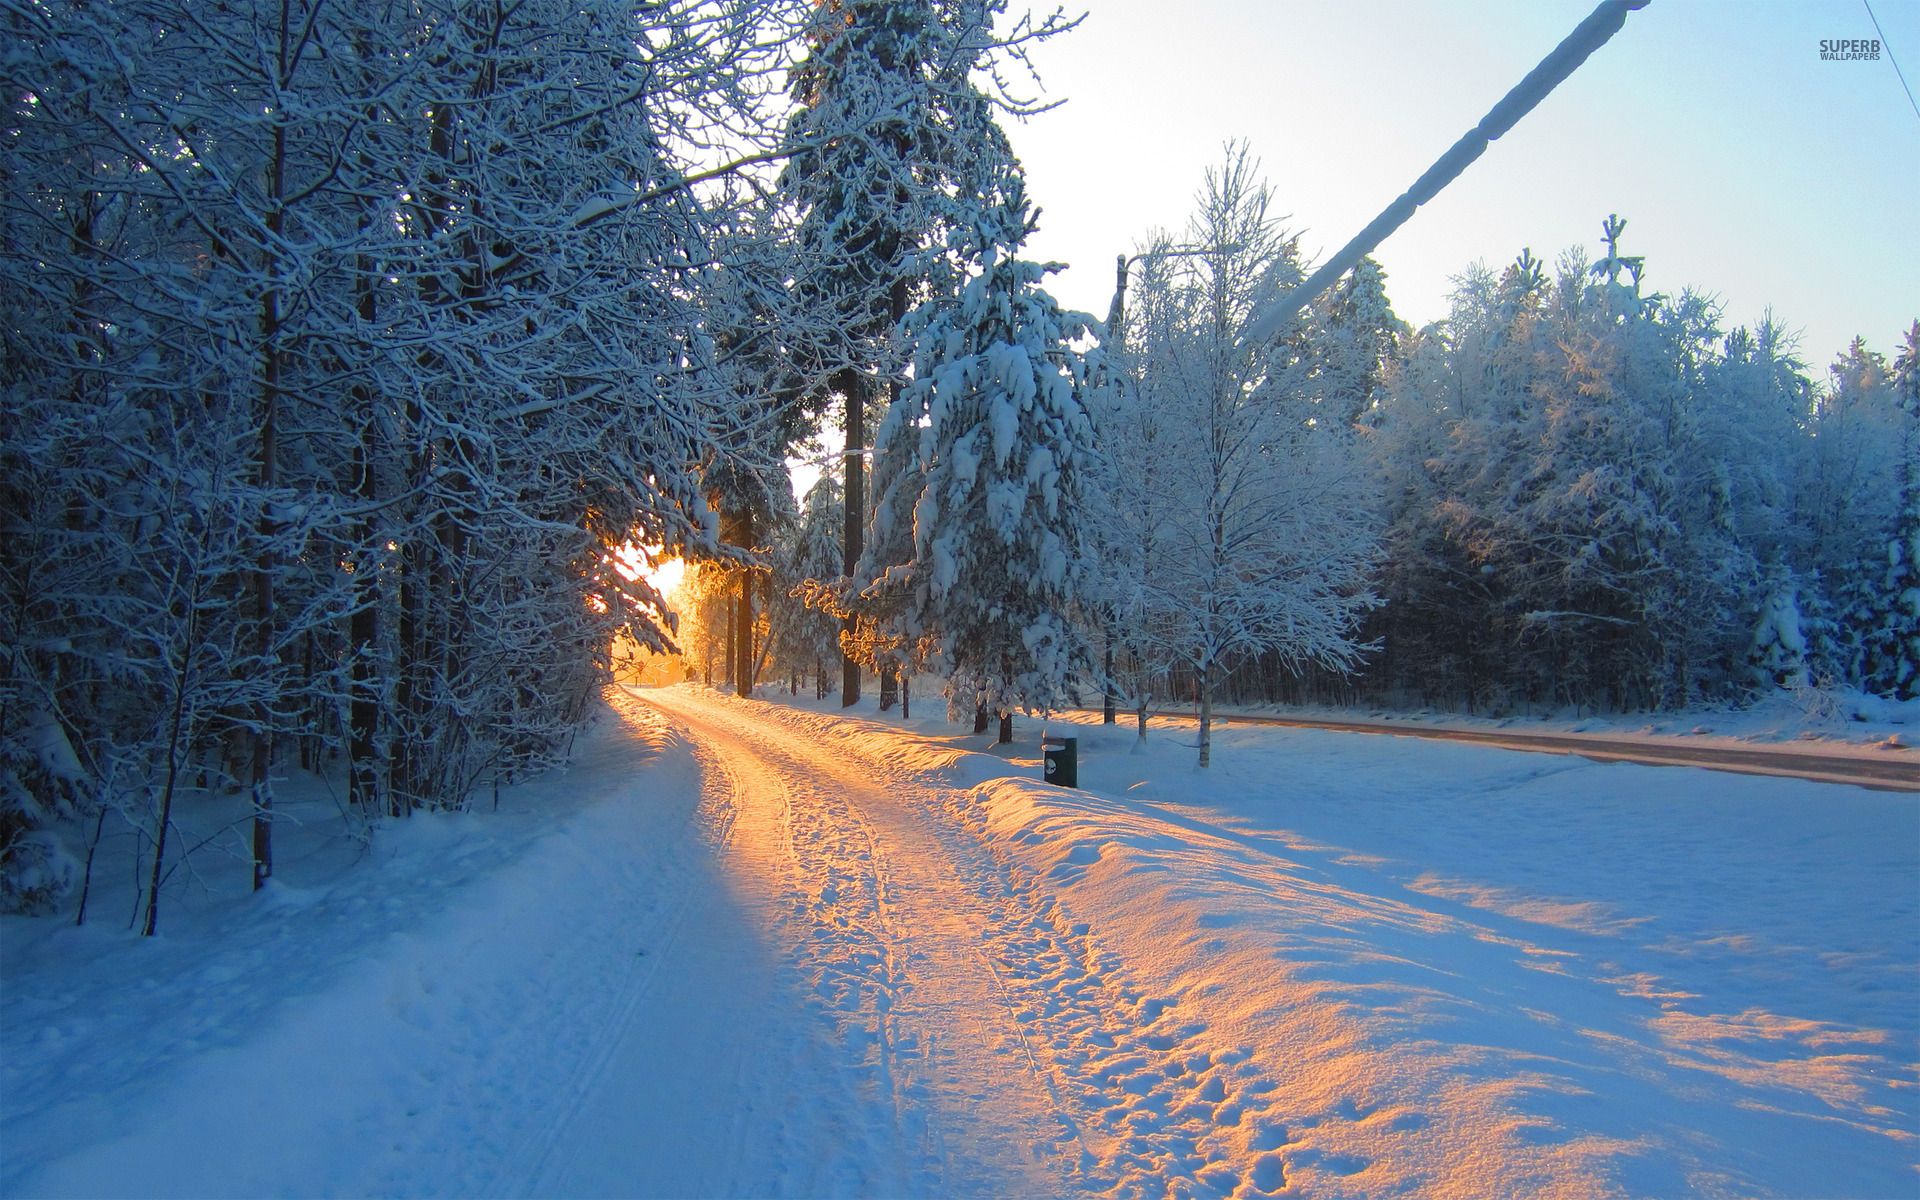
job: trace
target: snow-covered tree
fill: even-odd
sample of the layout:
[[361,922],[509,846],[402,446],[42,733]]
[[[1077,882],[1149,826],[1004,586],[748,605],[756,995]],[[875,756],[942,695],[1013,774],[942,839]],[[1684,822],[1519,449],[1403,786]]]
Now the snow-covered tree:
[[[251,742],[245,765],[226,773],[255,797],[254,879],[269,877],[273,778],[345,753],[354,808],[368,816],[463,803],[474,786],[550,763],[592,703],[617,629],[650,646],[666,643],[661,597],[614,569],[612,546],[709,542],[698,467],[746,454],[730,354],[713,331],[752,324],[717,278],[715,208],[752,193],[696,186],[716,130],[750,131],[765,114],[764,72],[779,62],[790,3],[438,5],[417,7],[122,0],[10,8],[1,269],[21,284],[1,326],[7,474],[0,572],[9,596],[0,749],[20,813],[135,812],[146,779],[87,759],[96,748],[161,762],[180,732],[199,761],[235,734]],[[176,654],[183,578],[218,599],[190,641],[219,655]],[[84,776],[39,766],[50,718]],[[152,725],[185,673],[194,683],[179,731]],[[178,575],[153,570],[155,547],[191,545]],[[122,632],[139,624],[156,632],[129,647]],[[181,481],[169,500],[149,480]]]
[[1160,604],[1167,572],[1177,569],[1164,538],[1185,498],[1165,485],[1165,477],[1177,472],[1168,443],[1180,436],[1160,407],[1142,402],[1142,394],[1158,397],[1169,384],[1162,376],[1173,366],[1166,355],[1137,353],[1143,343],[1157,348],[1168,344],[1181,320],[1180,297],[1173,285],[1170,262],[1178,252],[1163,235],[1136,256],[1140,269],[1132,289],[1131,312],[1114,311],[1104,331],[1088,396],[1096,432],[1097,472],[1092,501],[1082,513],[1088,548],[1088,617],[1097,628],[1091,632],[1102,651],[1103,688],[1123,698],[1134,712],[1139,741],[1144,743],[1152,697],[1179,660],[1164,624],[1168,616]]
[[1867,619],[1860,636],[1864,644],[1863,679],[1865,685],[1900,699],[1920,698],[1920,320],[1910,325],[1892,371],[1891,392],[1897,415],[1895,487],[1899,505],[1882,559],[1884,567],[1870,601],[1860,607]]
[[[815,396],[836,395],[843,409],[846,516],[843,575],[851,577],[861,556],[868,507],[864,471],[868,413],[886,400],[909,354],[892,336],[911,307],[957,286],[944,250],[954,230],[969,227],[978,198],[1015,164],[1010,147],[994,119],[996,107],[1023,114],[1035,108],[1008,93],[996,64],[1024,63],[1025,47],[1072,26],[1056,13],[1039,21],[1023,16],[1002,36],[994,24],[1006,10],[1005,0],[829,0],[819,4],[808,34],[810,53],[794,72],[793,93],[799,105],[787,127],[786,144],[792,156],[780,180],[783,196],[798,212],[795,294],[804,325],[788,339]],[[843,704],[855,703],[860,689],[858,664],[851,656],[844,663]]]
[[1763,687],[1800,688],[1809,685],[1809,641],[1802,612],[1799,588],[1783,565],[1776,563],[1769,568],[1765,578],[1760,614],[1747,655],[1747,664],[1755,683]]
[[1394,313],[1386,291],[1384,270],[1369,256],[1346,275],[1315,305],[1316,335],[1310,344],[1311,360],[1308,381],[1320,404],[1349,424],[1357,423],[1377,408],[1383,396],[1385,382],[1398,357],[1400,339],[1411,331]]
[[[1118,517],[1102,537],[1114,557],[1106,581],[1112,602],[1130,613],[1129,641],[1178,662],[1191,674],[1201,709],[1200,764],[1210,764],[1213,692],[1233,664],[1268,653],[1294,669],[1312,663],[1349,670],[1361,660],[1357,620],[1374,602],[1366,580],[1377,550],[1369,465],[1351,443],[1350,410],[1328,412],[1317,402],[1302,330],[1291,327],[1271,342],[1253,343],[1241,334],[1266,306],[1301,278],[1296,241],[1271,216],[1271,194],[1244,147],[1229,147],[1225,163],[1209,172],[1185,240],[1201,252],[1165,262],[1164,274],[1144,277],[1140,320],[1131,323],[1133,386],[1101,416],[1129,442],[1128,454],[1153,454],[1152,461],[1117,461],[1116,495],[1092,507]],[[1163,502],[1145,496],[1125,472],[1147,472]],[[1150,532],[1139,518],[1157,505]]]
[[1063,312],[1041,285],[1048,269],[1016,255],[1032,228],[1031,213],[1017,177],[970,224],[953,232],[953,251],[972,264],[973,275],[956,297],[931,300],[910,314],[903,326],[915,350],[911,377],[882,423],[877,441],[887,454],[886,489],[877,502],[870,552],[858,570],[859,600],[907,641],[929,634],[938,640],[953,711],[1048,711],[1063,705],[1080,650],[1068,616],[1081,591],[1085,568],[1077,531],[1092,433],[1083,398],[1084,364],[1070,344],[1085,328],[1081,319]]

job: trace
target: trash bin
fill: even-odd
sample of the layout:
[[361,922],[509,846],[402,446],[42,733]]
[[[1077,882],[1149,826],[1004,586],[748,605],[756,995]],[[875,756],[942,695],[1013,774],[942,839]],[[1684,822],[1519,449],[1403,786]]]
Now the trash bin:
[[1077,787],[1077,737],[1048,736],[1043,738],[1044,780],[1050,783],[1067,787]]

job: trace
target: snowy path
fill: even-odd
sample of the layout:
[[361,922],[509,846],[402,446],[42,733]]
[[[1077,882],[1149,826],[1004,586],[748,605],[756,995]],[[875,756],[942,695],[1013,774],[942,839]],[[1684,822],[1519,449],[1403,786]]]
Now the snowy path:
[[1911,1196],[1920,1177],[1920,807],[1911,796],[1795,781],[1556,759],[1457,744],[1236,725],[1222,732],[1215,769],[1200,775],[1176,736],[1135,747],[1126,731],[1081,724],[1081,791],[1040,784],[1031,741],[997,750],[934,719],[909,725],[678,688],[611,694],[611,718],[583,737],[573,768],[513,790],[500,813],[426,815],[382,827],[365,859],[343,861],[332,800],[288,804],[287,860],[268,894],[181,895],[158,939],[9,918],[0,924],[0,1196],[1231,1196]]
[[791,1181],[798,1194],[1034,1195],[1061,1191],[1060,1163],[1048,1149],[1073,1138],[1072,1122],[1051,1103],[1049,1079],[1032,1053],[993,935],[1009,917],[961,879],[934,830],[940,791],[875,762],[821,745],[752,709],[688,691],[650,692],[647,699],[681,722],[697,743],[711,792],[738,814],[721,864],[730,883],[755,892],[757,913],[779,940],[824,1045],[812,1048],[841,1074],[839,1080],[799,1090],[810,1105],[824,1099],[842,1109],[808,1130],[811,1142],[792,1149],[815,1173]]
[[[657,953],[661,980],[644,1029],[627,1036],[532,1190],[553,1195],[1042,1194],[1060,1190],[1033,1148],[1058,1138],[993,972],[981,952],[979,911],[965,902],[925,826],[922,793],[802,742],[779,740],[780,727],[752,720],[711,697],[661,692],[649,696],[692,737],[704,773],[702,808],[715,814],[719,830],[712,876],[698,885],[672,941]],[[661,1113],[666,1127],[633,1128],[640,1112]],[[699,1147],[699,1154],[661,1154],[668,1148]]]

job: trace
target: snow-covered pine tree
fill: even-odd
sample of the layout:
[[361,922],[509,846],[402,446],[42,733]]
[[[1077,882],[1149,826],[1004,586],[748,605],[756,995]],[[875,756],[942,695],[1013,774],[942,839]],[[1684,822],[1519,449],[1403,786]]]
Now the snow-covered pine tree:
[[1349,424],[1361,421],[1378,406],[1384,392],[1384,381],[1393,368],[1399,352],[1399,340],[1411,331],[1394,313],[1386,292],[1384,271],[1372,257],[1365,257],[1313,307],[1318,327],[1312,349],[1311,384],[1320,404]]
[[1871,622],[1863,632],[1865,684],[1901,700],[1920,698],[1920,320],[1910,325],[1893,367],[1891,386],[1898,422],[1895,486],[1900,504],[1884,554],[1884,573],[1870,608]]
[[843,499],[839,483],[830,472],[821,474],[802,501],[800,513],[789,535],[779,547],[775,602],[770,606],[771,634],[777,664],[794,678],[811,677],[819,699],[827,694],[829,668],[837,669],[840,657],[840,620],[832,614],[819,589],[829,588],[842,572]]
[[[938,16],[930,0],[834,0],[819,6],[809,36],[813,53],[794,71],[794,93],[799,105],[787,129],[793,156],[780,179],[784,193],[802,215],[798,230],[801,273],[796,285],[804,303],[825,318],[808,324],[821,334],[810,342],[794,339],[823,389],[831,389],[843,404],[845,513],[842,574],[851,577],[861,553],[867,504],[864,458],[868,411],[882,400],[885,380],[896,367],[889,347],[891,331],[910,305],[921,249],[939,223],[937,194],[945,183],[939,164],[956,143],[949,141],[933,76],[948,56]],[[861,695],[860,666],[851,654],[843,658],[842,703],[851,706]],[[858,633],[849,616],[844,632],[850,639]]]
[[[1050,711],[1063,705],[1081,652],[1068,616],[1081,591],[1085,568],[1078,532],[1082,476],[1092,451],[1092,427],[1083,401],[1084,364],[1070,343],[1085,330],[1084,320],[1062,311],[1042,285],[1048,268],[1017,257],[1033,223],[1018,176],[1009,178],[970,224],[953,231],[953,252],[972,265],[973,276],[956,297],[930,300],[910,313],[903,327],[915,350],[911,378],[883,421],[878,441],[893,452],[889,489],[876,513],[872,550],[856,572],[860,599],[908,640],[927,633],[938,640],[951,711]],[[909,513],[911,558],[880,556],[906,550]]]
[[1894,583],[1900,578],[1907,556],[1899,542],[1905,500],[1900,481],[1911,452],[1911,435],[1904,430],[1914,418],[1904,413],[1886,359],[1857,337],[1829,368],[1827,389],[1816,400],[1810,425],[1813,436],[1803,460],[1797,491],[1796,524],[1806,531],[1806,557],[1827,583],[1833,600],[1842,681],[1867,691],[1893,695],[1898,661]]
[[1746,662],[1753,683],[1762,688],[1801,689],[1809,684],[1809,641],[1801,609],[1800,588],[1784,564],[1777,561],[1769,565],[1763,580],[1763,599]]
[[[786,144],[792,156],[780,179],[781,193],[798,214],[795,288],[799,323],[787,339],[819,399],[835,394],[844,408],[845,577],[856,572],[869,507],[864,472],[868,412],[886,399],[905,359],[892,334],[913,305],[957,287],[943,250],[953,230],[970,226],[973,207],[1014,160],[994,117],[995,108],[1021,115],[1038,107],[1007,92],[1001,67],[1024,63],[1027,47],[1072,27],[1056,13],[1039,21],[1022,16],[1002,38],[993,27],[1006,10],[1005,0],[822,0],[807,34],[811,52],[793,73],[793,93],[799,105],[787,127]],[[856,702],[861,688],[858,663],[850,656],[843,664],[843,704]]]

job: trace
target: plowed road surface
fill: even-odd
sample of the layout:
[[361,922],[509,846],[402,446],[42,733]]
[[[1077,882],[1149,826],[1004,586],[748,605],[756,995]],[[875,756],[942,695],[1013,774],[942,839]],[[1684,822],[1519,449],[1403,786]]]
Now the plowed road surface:
[[[1332,720],[1227,714],[1218,716],[1215,721],[1457,741],[1523,751],[1579,755],[1589,759],[1666,766],[1691,766],[1745,774],[1781,776],[1899,791],[1920,791],[1920,753],[1905,747],[1842,747],[1820,750],[1791,746],[1732,746],[1685,743],[1670,737],[1634,739],[1582,734],[1537,734],[1515,731],[1459,729],[1386,722]],[[1189,712],[1162,710],[1151,714],[1158,719],[1188,722],[1196,720]]]

